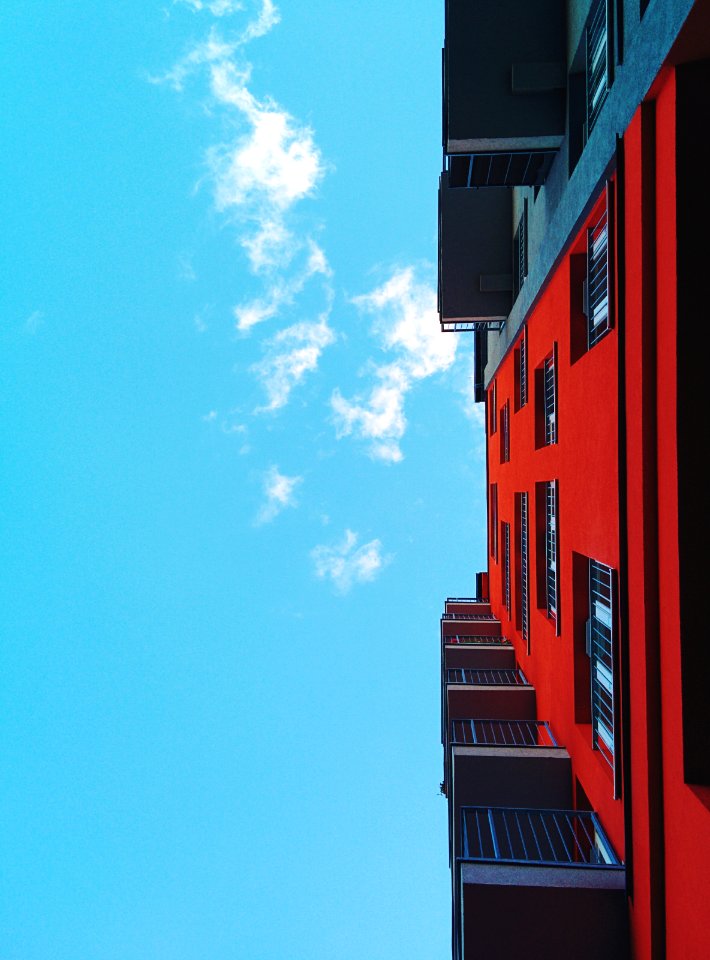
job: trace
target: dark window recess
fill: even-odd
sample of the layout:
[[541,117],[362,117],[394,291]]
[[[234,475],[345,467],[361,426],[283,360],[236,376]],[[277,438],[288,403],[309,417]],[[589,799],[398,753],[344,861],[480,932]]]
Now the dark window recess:
[[474,333],[474,402],[478,403],[485,401],[485,396],[484,375],[488,352],[488,336],[486,328],[477,328]]
[[558,623],[558,541],[557,518],[557,485],[555,481],[550,481],[545,484],[545,556],[546,608],[547,616]]
[[[710,167],[710,134],[707,123],[698,121],[707,107],[707,92],[710,86],[710,60],[682,64],[676,69],[677,259],[677,279],[679,331],[675,361],[678,387],[677,432],[678,456],[678,499],[681,687],[682,697],[684,779],[687,784],[710,787],[710,751],[708,747],[708,730],[710,726],[710,698],[708,694],[708,677],[710,673],[710,646],[704,639],[707,619],[705,553],[707,541],[707,495],[705,484],[700,481],[699,466],[708,457],[707,413],[699,392],[707,375],[706,351],[699,349],[698,339],[681,333],[681,320],[704,316],[707,311],[708,270],[704,244],[698,241],[697,227],[710,218],[710,197],[707,191],[697,189]],[[662,563],[660,577],[667,576],[668,567]],[[667,319],[659,315],[659,324]]]
[[489,434],[492,435],[496,433],[497,429],[497,383],[495,379],[492,383],[488,393],[489,409]]
[[585,297],[587,273],[587,253],[571,254],[569,259],[570,279],[570,300],[569,304],[570,318],[570,363],[574,364],[588,352],[588,341],[587,318],[585,314]]
[[544,362],[543,376],[544,418],[544,431],[545,445],[555,444],[557,440],[556,386],[556,369],[554,351]]
[[491,484],[490,489],[490,552],[495,561],[498,562],[498,497],[497,484]]
[[506,522],[502,522],[501,527],[503,554],[503,599],[508,615],[510,615],[511,607],[511,572],[510,549],[510,524]]
[[608,183],[605,207],[598,219],[587,231],[587,276],[584,288],[584,310],[587,320],[587,346],[591,349],[612,327],[612,284],[611,256],[612,248],[611,239],[612,219],[609,214],[613,200],[613,183]]
[[510,459],[510,403],[508,399],[500,410],[501,420],[500,449],[500,463],[508,463]]
[[614,576],[611,568],[594,560],[589,560],[589,614],[586,627],[586,649],[590,660],[591,694],[592,743],[614,772],[616,768],[616,720],[614,651],[615,647]]
[[587,624],[589,616],[589,558],[579,553],[572,551],[572,596],[574,687],[574,719],[577,724],[591,724],[591,699],[590,695],[591,685],[590,659],[588,653],[588,645]]
[[529,618],[529,522],[528,518],[529,508],[527,491],[517,495],[518,501],[518,533],[519,559],[518,605],[519,627],[523,639],[526,643],[528,653],[530,653]]
[[513,300],[517,299],[528,272],[528,214],[527,199],[524,199],[523,210],[513,241]]

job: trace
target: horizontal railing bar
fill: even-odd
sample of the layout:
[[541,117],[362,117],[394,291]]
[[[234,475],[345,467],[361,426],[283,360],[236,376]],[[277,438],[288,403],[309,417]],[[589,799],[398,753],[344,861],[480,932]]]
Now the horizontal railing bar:
[[445,645],[459,645],[463,644],[476,645],[474,644],[493,646],[512,646],[511,641],[506,637],[491,635],[480,635],[458,634],[443,638]]
[[[554,865],[560,866],[609,868],[613,869],[622,867],[594,812],[588,811],[532,808],[464,806],[460,809],[463,840],[462,856],[456,859],[467,861]],[[473,823],[476,831],[470,830]]]
[[486,669],[464,668],[448,668],[446,682],[452,684],[458,684],[505,686],[530,686],[522,671],[518,668],[512,669],[500,669],[490,668]]
[[559,747],[547,721],[503,720],[496,718],[460,718],[451,721],[451,735],[450,744],[457,746],[537,747]]

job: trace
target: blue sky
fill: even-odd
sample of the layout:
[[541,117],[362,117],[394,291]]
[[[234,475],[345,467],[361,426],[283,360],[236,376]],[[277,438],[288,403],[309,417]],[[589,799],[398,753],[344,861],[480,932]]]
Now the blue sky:
[[432,960],[450,949],[445,803],[440,796],[438,615],[446,595],[468,595],[484,562],[483,436],[472,400],[472,340],[439,335],[435,307],[436,185],[440,162],[440,55],[443,5],[424,0],[361,3],[194,0],[100,4],[86,0],[5,0],[0,11],[0,68],[6,130],[2,167],[2,568],[2,729],[0,958],[12,960]]

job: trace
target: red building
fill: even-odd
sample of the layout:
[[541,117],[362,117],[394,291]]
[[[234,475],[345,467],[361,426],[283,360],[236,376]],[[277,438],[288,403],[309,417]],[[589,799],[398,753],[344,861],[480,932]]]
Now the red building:
[[710,749],[707,647],[701,626],[705,510],[702,449],[707,449],[707,427],[702,421],[701,327],[709,312],[704,251],[710,203],[703,175],[710,171],[710,0],[585,1],[447,0],[444,58],[444,170],[440,185],[439,304],[442,330],[474,333],[478,400],[487,404],[488,572],[479,575],[475,600],[447,600],[442,621],[442,736],[449,815],[454,958],[612,958],[702,960],[710,956]]

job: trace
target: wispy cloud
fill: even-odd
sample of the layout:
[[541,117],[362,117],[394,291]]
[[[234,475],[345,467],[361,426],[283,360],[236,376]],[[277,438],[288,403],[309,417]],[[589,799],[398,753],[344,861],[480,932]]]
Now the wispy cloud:
[[24,325],[27,332],[33,335],[37,333],[44,324],[44,312],[40,310],[34,310],[26,319]]
[[295,324],[280,331],[266,343],[266,353],[263,359],[252,367],[252,371],[261,383],[266,393],[268,401],[266,405],[258,408],[257,412],[275,411],[286,405],[294,388],[301,383],[307,374],[316,370],[321,355],[326,347],[334,343],[336,336],[327,321],[327,313],[316,322],[303,322]]
[[188,282],[195,282],[197,279],[197,275],[193,264],[191,258],[188,254],[180,254],[178,257],[178,275],[181,280]]
[[346,528],[343,540],[336,545],[318,545],[310,552],[317,578],[331,580],[338,592],[347,593],[353,584],[373,581],[393,557],[383,555],[381,541],[376,538],[358,547],[359,535]]
[[169,70],[163,74],[149,77],[150,83],[161,84],[169,84],[174,90],[181,92],[187,79],[196,73],[206,65],[229,59],[240,45],[238,41],[225,41],[213,27],[205,40],[195,46]]
[[[318,274],[330,277],[331,273],[324,253],[315,241],[309,238],[304,244],[304,262],[288,275],[278,275],[274,277],[263,295],[235,307],[234,312],[238,330],[246,332],[256,325],[277,315],[283,306],[291,305],[312,277]],[[330,295],[328,287],[325,292]]]
[[217,210],[235,214],[248,231],[241,241],[254,272],[266,272],[286,267],[304,243],[289,228],[286,218],[293,206],[312,194],[325,172],[325,165],[311,129],[299,123],[273,100],[260,100],[249,91],[250,67],[240,68],[233,62],[224,58],[210,67],[212,93],[219,103],[234,109],[245,129],[231,142],[214,147],[208,152],[208,164],[213,180]]
[[265,474],[263,480],[263,490],[264,500],[255,519],[255,525],[263,525],[271,522],[286,508],[296,506],[295,490],[303,482],[303,478],[298,476],[291,477],[281,474],[277,466],[273,465]]
[[[241,33],[224,35],[214,29],[167,72],[153,81],[167,83],[180,92],[191,75],[201,74],[206,77],[212,101],[236,132],[233,138],[206,149],[206,165],[213,192],[215,209],[238,226],[240,243],[252,273],[264,278],[264,292],[235,306],[234,313],[238,330],[248,332],[255,326],[273,318],[290,305],[312,279],[320,275],[327,293],[331,272],[325,253],[313,236],[315,230],[305,229],[293,216],[295,206],[312,195],[325,174],[326,165],[311,128],[297,120],[271,97],[258,97],[250,90],[252,67],[243,57],[243,46],[270,31],[281,19],[273,0],[262,0]],[[245,8],[245,3],[231,0],[181,0],[196,11],[208,10],[219,17]]]
[[244,9],[244,4],[239,0],[172,0],[177,5],[186,5],[196,12],[207,11],[213,15],[219,17],[230,15]]
[[435,290],[430,284],[417,278],[414,267],[396,269],[386,282],[370,293],[354,298],[353,302],[363,312],[374,316],[373,332],[384,351],[393,355],[391,362],[373,365],[372,371],[375,381],[368,393],[348,400],[337,387],[330,398],[338,438],[351,435],[368,442],[369,453],[373,458],[392,463],[403,459],[400,442],[406,430],[405,397],[417,382],[447,370],[453,365],[456,355],[456,338],[441,336],[439,327]]

